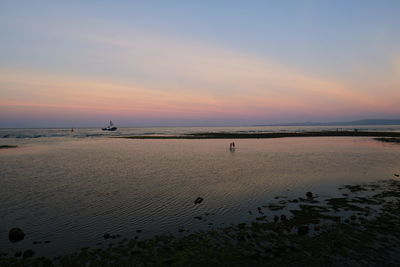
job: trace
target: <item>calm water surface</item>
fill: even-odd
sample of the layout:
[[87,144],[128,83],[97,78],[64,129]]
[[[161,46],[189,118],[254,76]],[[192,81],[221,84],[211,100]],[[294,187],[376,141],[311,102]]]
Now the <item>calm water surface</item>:
[[[185,234],[201,229],[207,229],[250,220],[255,216],[248,213],[278,195],[303,196],[305,192],[310,191],[326,194],[333,192],[338,185],[392,178],[393,174],[400,171],[400,146],[378,142],[369,138],[335,137],[231,140],[132,140],[101,137],[95,138],[60,138],[49,141],[42,136],[34,141],[20,140],[14,137],[0,139],[0,144],[17,142],[21,147],[14,149],[0,149],[0,251],[12,253],[19,249],[32,248],[39,254],[54,256],[88,246],[95,246],[97,242],[108,243],[103,238],[104,233],[118,234],[127,238],[151,236],[157,234],[176,233],[181,227],[189,231]],[[23,228],[27,235],[24,241],[12,245],[8,240],[8,230],[15,226]],[[195,206],[192,201],[199,196],[204,197],[204,202]],[[51,240],[49,244],[32,245],[33,241]],[[237,148],[233,153],[229,149],[230,141],[235,141]],[[201,216],[207,220],[198,221],[194,216]]]

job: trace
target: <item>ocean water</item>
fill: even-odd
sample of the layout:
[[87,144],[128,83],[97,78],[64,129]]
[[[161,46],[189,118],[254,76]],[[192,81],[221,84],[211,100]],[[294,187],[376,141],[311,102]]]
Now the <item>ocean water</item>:
[[[11,253],[31,247],[38,255],[54,256],[102,243],[99,247],[121,240],[104,240],[103,233],[117,234],[124,238],[145,238],[160,234],[185,235],[196,231],[222,227],[254,219],[257,207],[267,203],[278,195],[298,197],[310,191],[323,195],[335,193],[337,187],[344,184],[364,182],[393,178],[393,173],[400,173],[400,145],[382,143],[369,138],[343,137],[293,138],[231,140],[227,139],[179,140],[168,139],[154,140],[144,140],[109,138],[109,135],[173,135],[198,132],[261,132],[318,130],[331,129],[324,127],[246,127],[180,128],[131,128],[121,129],[116,132],[104,132],[97,129],[75,129],[73,133],[68,129],[0,129],[0,145],[19,145],[18,149],[0,149],[0,251]],[[15,243],[8,242],[8,231],[13,227],[21,227],[27,235],[23,241]],[[400,126],[364,126],[370,130],[400,131]],[[200,205],[194,205],[194,200],[199,196],[205,199]],[[234,140],[236,144],[236,151],[229,151],[229,145]],[[33,245],[33,241],[48,241],[52,242]],[[202,220],[194,219],[201,215]],[[353,128],[363,129],[359,126]]]

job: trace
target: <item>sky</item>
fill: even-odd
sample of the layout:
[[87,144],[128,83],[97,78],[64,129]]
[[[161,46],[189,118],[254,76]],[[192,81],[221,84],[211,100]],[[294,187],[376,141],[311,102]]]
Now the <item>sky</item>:
[[110,119],[118,126],[135,127],[158,126],[216,126],[251,125],[313,121],[345,121],[369,118],[400,119],[400,1],[396,0],[309,0],[193,1],[182,0],[156,1],[91,1],[1,0],[0,5],[0,128],[19,127],[89,127],[106,126]]

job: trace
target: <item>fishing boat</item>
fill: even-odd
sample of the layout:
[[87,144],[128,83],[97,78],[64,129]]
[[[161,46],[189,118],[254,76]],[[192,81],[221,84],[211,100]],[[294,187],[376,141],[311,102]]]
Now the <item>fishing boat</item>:
[[117,126],[116,128],[110,119],[110,123],[109,126],[108,126],[104,128],[101,129],[104,131],[113,131],[117,130]]

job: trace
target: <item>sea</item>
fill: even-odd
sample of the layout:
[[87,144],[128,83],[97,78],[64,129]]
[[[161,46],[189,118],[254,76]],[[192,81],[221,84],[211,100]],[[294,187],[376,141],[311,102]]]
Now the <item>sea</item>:
[[[83,247],[106,247],[125,238],[149,238],[156,235],[170,235],[181,236],[254,220],[257,215],[257,208],[270,202],[278,196],[293,197],[303,196],[309,191],[322,196],[336,194],[338,186],[395,178],[393,173],[400,173],[400,145],[380,142],[368,137],[323,137],[255,139],[126,139],[113,137],[144,135],[149,136],[171,136],[203,132],[251,133],[266,132],[294,132],[328,130],[339,130],[400,131],[400,125],[373,126],[356,126],[279,127],[271,126],[247,127],[194,127],[120,128],[114,132],[105,132],[98,128],[54,129],[0,129],[0,145],[17,145],[17,148],[0,149],[0,252],[10,254],[32,248],[38,256],[54,257],[79,250]],[[12,244],[8,239],[8,231],[15,226],[21,228],[26,235],[24,240]],[[104,239],[105,232],[117,237],[114,239]],[[228,145],[235,141],[236,149],[231,151]],[[204,198],[200,204],[194,204],[194,200],[199,197]]]

